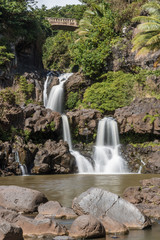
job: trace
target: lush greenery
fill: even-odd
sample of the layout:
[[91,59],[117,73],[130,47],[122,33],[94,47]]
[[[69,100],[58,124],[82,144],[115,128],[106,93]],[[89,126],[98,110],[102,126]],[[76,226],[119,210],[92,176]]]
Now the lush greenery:
[[138,25],[138,29],[139,31],[136,35],[133,40],[134,48],[133,46],[133,51],[137,50],[138,51],[137,55],[145,55],[152,51],[159,50],[160,46],[160,5],[159,1],[157,1],[153,0],[143,6],[143,9],[148,12],[149,15],[147,16],[142,16],[136,17],[132,20],[136,21],[140,21],[142,23]]
[[121,72],[123,71],[120,71],[116,72],[108,72],[104,77],[104,78],[103,82],[94,84],[86,90],[82,104],[84,108],[94,108],[99,110],[104,113],[105,112],[110,112],[116,109],[117,108],[122,107],[128,104],[129,104],[133,97],[132,88],[133,88],[134,80],[134,75],[128,73],[128,74]]
[[56,70],[61,71],[64,69],[65,69],[69,68],[71,56],[70,55],[68,47],[69,45],[73,40],[73,34],[72,32],[62,31],[63,30],[59,31],[55,37],[48,37],[43,47],[43,53],[44,51],[43,57],[43,61],[45,68],[52,70]]

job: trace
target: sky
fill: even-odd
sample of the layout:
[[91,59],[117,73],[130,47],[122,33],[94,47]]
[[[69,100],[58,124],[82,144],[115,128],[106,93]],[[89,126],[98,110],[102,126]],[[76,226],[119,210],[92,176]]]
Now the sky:
[[47,6],[47,8],[51,8],[55,6],[62,6],[74,4],[82,4],[77,0],[37,0],[38,3],[37,4],[38,7],[41,7],[43,5]]

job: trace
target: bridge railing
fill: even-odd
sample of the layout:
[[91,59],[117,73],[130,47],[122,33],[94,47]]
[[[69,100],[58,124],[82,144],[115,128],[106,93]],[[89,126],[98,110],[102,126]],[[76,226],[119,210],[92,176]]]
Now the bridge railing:
[[50,23],[52,25],[64,25],[68,26],[66,25],[71,26],[78,27],[78,23],[77,23],[76,19],[66,18],[46,18]]

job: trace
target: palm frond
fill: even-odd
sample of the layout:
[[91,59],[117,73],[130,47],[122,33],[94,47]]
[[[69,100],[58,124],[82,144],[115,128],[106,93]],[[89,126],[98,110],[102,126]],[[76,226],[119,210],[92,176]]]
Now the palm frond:
[[138,52],[137,51],[136,58],[138,58],[143,57],[147,55],[150,51],[150,49],[146,47],[141,48]]
[[147,22],[145,23],[139,24],[137,28],[141,31],[158,31],[156,30],[160,31],[160,24],[153,22]]
[[143,5],[143,9],[147,11],[148,13],[152,15],[153,14],[157,14],[155,15],[159,14],[160,8],[160,4],[156,1],[152,1],[154,2],[145,3],[147,4]]
[[160,32],[159,34],[154,36],[147,41],[146,45],[151,45],[157,43],[159,43],[160,45]]
[[160,19],[157,19],[156,16],[152,15],[154,16],[138,16],[132,19],[133,22],[141,22],[142,23],[147,22],[151,22],[160,23]]

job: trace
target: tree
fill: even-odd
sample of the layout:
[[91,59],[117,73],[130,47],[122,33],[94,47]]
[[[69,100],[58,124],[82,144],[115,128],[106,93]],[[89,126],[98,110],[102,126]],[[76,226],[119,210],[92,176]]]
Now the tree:
[[143,6],[143,10],[144,10],[149,14],[146,16],[139,16],[134,18],[133,21],[136,22],[141,22],[138,26],[137,28],[139,31],[133,39],[133,46],[132,51],[137,51],[137,56],[142,56],[146,55],[150,52],[152,52],[156,51],[160,49],[160,5],[159,1],[154,1],[156,0],[152,1],[151,1]]

